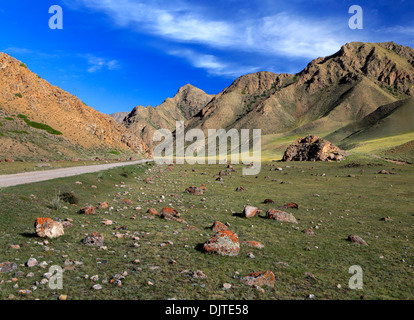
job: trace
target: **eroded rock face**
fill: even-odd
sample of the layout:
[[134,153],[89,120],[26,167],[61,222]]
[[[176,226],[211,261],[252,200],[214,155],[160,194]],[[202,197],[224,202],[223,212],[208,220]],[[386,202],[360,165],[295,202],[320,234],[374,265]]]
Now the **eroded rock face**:
[[96,232],[95,232],[88,235],[82,240],[83,244],[90,246],[99,246],[99,247],[103,246],[104,242],[104,237],[100,234]]
[[51,239],[54,238],[64,235],[64,228],[62,224],[62,223],[53,220],[49,218],[37,218],[35,221],[34,225],[36,234],[40,237],[46,237]]
[[276,220],[282,222],[298,223],[295,217],[291,214],[280,210],[275,209],[271,208],[273,209],[269,209],[266,213],[266,218]]
[[240,250],[240,246],[237,234],[236,234],[229,230],[222,230],[224,231],[219,231],[216,235],[209,239],[203,246],[204,251],[210,253],[214,253],[219,254],[225,256],[237,256]]
[[308,135],[307,137],[298,139],[295,143],[289,145],[284,154],[282,161],[339,161],[345,158],[346,153],[328,141],[321,138],[317,136],[312,135]]

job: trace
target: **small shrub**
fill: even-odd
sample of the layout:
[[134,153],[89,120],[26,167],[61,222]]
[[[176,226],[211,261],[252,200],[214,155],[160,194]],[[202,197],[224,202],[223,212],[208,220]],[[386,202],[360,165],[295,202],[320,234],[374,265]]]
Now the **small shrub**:
[[15,96],[19,98],[22,98],[22,94],[20,93],[16,93]]
[[5,117],[5,119],[10,121],[14,121],[14,119],[10,117]]
[[53,199],[52,198],[51,205],[51,209],[56,210],[58,210],[62,208],[62,205],[60,197],[57,193]]
[[12,133],[21,134],[30,134],[26,131],[20,130],[9,130],[8,132]]
[[26,68],[28,68],[26,64],[22,63],[20,63],[20,66]]
[[121,153],[118,151],[113,150],[108,153],[110,153],[115,155],[119,155]]
[[59,195],[59,197],[61,200],[70,204],[77,204],[79,203],[79,199],[73,191],[71,192],[65,192]]
[[28,117],[22,114],[19,114],[17,117],[21,119],[28,119]]

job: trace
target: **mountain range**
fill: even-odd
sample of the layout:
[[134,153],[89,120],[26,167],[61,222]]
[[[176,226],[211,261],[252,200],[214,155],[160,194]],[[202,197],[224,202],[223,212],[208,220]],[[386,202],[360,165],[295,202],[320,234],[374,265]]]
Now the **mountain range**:
[[[335,54],[313,60],[298,74],[278,74],[264,71],[241,76],[221,92],[213,96],[189,84],[180,88],[175,96],[154,107],[137,106],[130,112],[120,112],[107,116],[83,104],[79,99],[60,89],[51,85],[28,70],[24,64],[5,54],[0,54],[0,118],[14,118],[13,125],[20,130],[4,130],[12,124],[6,120],[0,120],[3,125],[0,129],[0,157],[7,156],[10,146],[19,146],[17,154],[22,156],[35,148],[39,154],[57,151],[64,155],[75,155],[80,149],[91,154],[98,151],[105,154],[110,150],[150,156],[153,148],[152,136],[155,130],[163,128],[174,131],[176,120],[185,121],[186,130],[197,128],[204,130],[215,128],[261,129],[263,134],[262,145],[265,154],[272,158],[279,156],[288,143],[306,134],[318,134],[346,149],[368,150],[383,154],[397,154],[402,147],[405,154],[411,154],[414,136],[414,49],[393,42],[377,43],[352,42],[346,44]],[[57,135],[28,126],[31,122],[42,123],[62,133]],[[35,132],[28,136],[10,131],[25,131],[28,127]],[[37,145],[31,138],[41,134],[42,138]]]

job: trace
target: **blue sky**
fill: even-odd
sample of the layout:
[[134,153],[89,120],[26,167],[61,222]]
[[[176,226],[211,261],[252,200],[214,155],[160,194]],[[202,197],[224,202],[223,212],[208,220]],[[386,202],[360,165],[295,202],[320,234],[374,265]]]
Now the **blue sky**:
[[[177,0],[19,0],[7,1],[3,0],[0,5],[0,51],[5,52],[26,63],[30,69],[51,83],[77,96],[88,105],[104,113],[129,111],[136,105],[159,105],[166,97],[172,97],[182,85],[190,83],[211,94],[220,92],[241,75],[259,71],[270,71],[278,73],[296,73],[302,70],[312,59],[333,54],[346,42],[357,41],[375,42],[390,41],[414,47],[414,2],[410,0],[334,0],[291,0],[287,1],[265,0],[236,1],[232,0]],[[360,5],[363,10],[363,30],[351,30],[347,24],[351,16],[348,12],[351,5]],[[48,25],[51,15],[48,8],[53,5],[60,5],[63,10],[63,30],[51,30]]]

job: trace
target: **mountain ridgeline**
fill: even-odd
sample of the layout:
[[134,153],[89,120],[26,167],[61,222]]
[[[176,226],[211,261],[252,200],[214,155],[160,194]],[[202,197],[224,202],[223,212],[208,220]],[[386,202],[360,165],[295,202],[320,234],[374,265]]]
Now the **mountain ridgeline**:
[[[399,114],[414,114],[412,99],[414,95],[414,50],[391,42],[381,43],[367,43],[353,42],[345,45],[336,53],[330,56],[317,58],[309,63],[305,69],[296,74],[277,74],[270,72],[259,72],[242,76],[235,80],[231,85],[215,96],[209,96],[200,90],[188,85],[180,89],[176,96],[155,108],[136,107],[123,122],[126,127],[132,129],[148,144],[152,143],[152,134],[155,129],[163,128],[172,129],[176,120],[186,120],[186,130],[197,128],[204,130],[224,128],[225,129],[261,129],[263,135],[304,136],[308,134],[316,134],[330,138],[333,142],[346,144],[357,137],[364,139],[364,133],[370,132],[370,137],[375,137],[375,131],[381,135],[413,132],[413,125],[396,126],[392,131],[380,130],[381,124],[399,123]],[[186,104],[183,92],[187,92],[187,98],[197,92],[199,99],[189,99],[192,103]],[[393,116],[394,120],[389,122],[384,119]],[[190,104],[192,112],[187,111]],[[396,112],[402,108],[406,111]],[[368,129],[374,126],[378,129]]]

